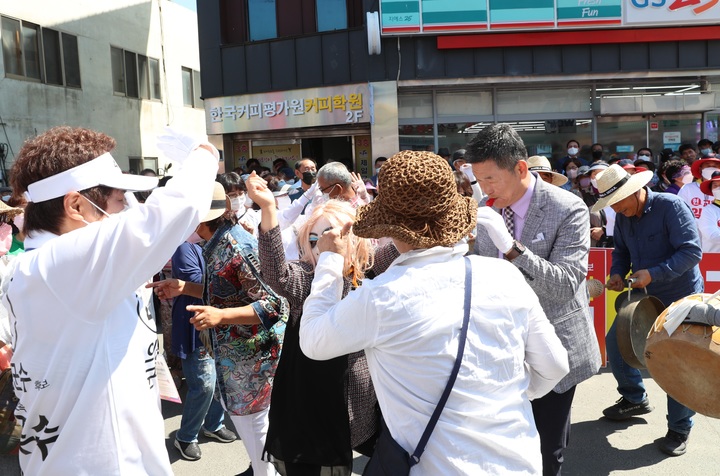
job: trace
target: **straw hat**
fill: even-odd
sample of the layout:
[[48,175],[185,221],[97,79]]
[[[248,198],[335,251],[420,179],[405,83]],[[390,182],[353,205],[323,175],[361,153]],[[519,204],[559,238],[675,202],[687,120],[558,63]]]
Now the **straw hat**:
[[401,151],[388,159],[380,170],[378,177],[378,196],[369,204],[358,208],[353,230],[357,236],[368,238],[378,238],[387,237],[396,238],[417,248],[428,248],[436,246],[452,246],[457,243],[476,227],[477,203],[470,197],[463,197],[458,193],[452,170],[447,162],[441,157],[431,152],[421,151]]
[[214,220],[224,214],[227,209],[229,209],[227,197],[226,196],[224,187],[220,183],[216,182],[214,184],[213,194],[210,209],[208,213],[200,222],[203,223]]
[[550,173],[553,176],[552,181],[552,185],[561,186],[568,182],[568,177],[553,171],[549,161],[545,156],[530,156],[526,161],[528,165],[528,170],[536,172]]
[[612,205],[635,193],[643,187],[652,179],[653,173],[648,171],[630,174],[617,164],[612,164],[604,171],[599,173],[596,178],[598,183],[599,199],[590,211],[595,212]]
[[25,212],[20,208],[11,207],[1,200],[0,201],[0,215],[5,215],[11,219],[20,214]]

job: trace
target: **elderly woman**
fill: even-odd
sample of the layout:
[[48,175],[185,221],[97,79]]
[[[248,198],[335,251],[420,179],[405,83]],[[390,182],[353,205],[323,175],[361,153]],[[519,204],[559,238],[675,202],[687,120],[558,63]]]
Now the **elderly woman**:
[[[440,475],[453,474],[540,474],[542,465],[540,443],[529,399],[547,394],[568,371],[567,354],[544,313],[537,298],[516,267],[504,260],[474,256],[466,259],[467,245],[456,243],[476,226],[477,206],[471,198],[459,195],[450,168],[442,158],[429,152],[403,151],[388,159],[379,177],[379,196],[368,205],[359,209],[353,228],[355,235],[376,238],[390,236],[401,254],[383,274],[340,299],[344,284],[345,245],[350,227],[335,228],[323,234],[317,246],[321,249],[311,292],[304,305],[300,339],[301,350],[311,358],[324,360],[364,350],[388,431],[397,444],[409,453],[415,449],[448,381],[458,351],[464,311],[465,266],[472,267],[469,318],[466,343],[457,379],[421,458],[412,474]],[[377,446],[373,459],[380,455]]]
[[[261,206],[262,218],[258,243],[262,273],[269,286],[288,299],[290,310],[283,351],[276,374],[270,407],[269,426],[265,449],[271,456],[279,472],[286,476],[313,474],[351,475],[352,469],[352,448],[364,449],[363,443],[374,444],[372,438],[377,429],[376,400],[364,353],[358,352],[324,361],[311,360],[299,348],[299,331],[302,320],[302,305],[309,294],[319,253],[316,243],[319,237],[328,229],[340,226],[354,219],[355,210],[348,202],[331,200],[316,207],[311,216],[298,231],[298,243],[301,257],[299,261],[286,261],[281,238],[274,198],[263,181],[251,176],[247,181],[248,192],[253,201]],[[343,295],[360,284],[366,270],[372,269],[375,274],[382,272],[398,254],[393,244],[380,248],[374,258],[370,241],[350,234],[347,244],[347,258],[344,265]]]

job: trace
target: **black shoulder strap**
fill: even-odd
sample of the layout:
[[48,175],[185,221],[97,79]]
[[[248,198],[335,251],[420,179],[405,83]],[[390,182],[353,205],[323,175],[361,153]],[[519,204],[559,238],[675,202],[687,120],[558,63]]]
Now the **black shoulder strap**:
[[472,267],[469,259],[465,256],[465,284],[464,315],[463,322],[459,339],[458,353],[451,373],[447,384],[415,451],[410,460],[410,465],[413,466],[418,463],[429,439],[449,397],[459,371],[464,351],[465,346],[470,313],[472,284]]

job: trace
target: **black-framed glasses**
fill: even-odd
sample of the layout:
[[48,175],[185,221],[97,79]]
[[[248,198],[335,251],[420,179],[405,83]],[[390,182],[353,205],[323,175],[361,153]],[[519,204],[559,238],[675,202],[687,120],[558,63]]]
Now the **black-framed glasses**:
[[320,189],[322,193],[325,193],[326,190],[331,189],[336,186],[340,184],[336,183],[334,184],[326,186],[328,187],[322,188]]

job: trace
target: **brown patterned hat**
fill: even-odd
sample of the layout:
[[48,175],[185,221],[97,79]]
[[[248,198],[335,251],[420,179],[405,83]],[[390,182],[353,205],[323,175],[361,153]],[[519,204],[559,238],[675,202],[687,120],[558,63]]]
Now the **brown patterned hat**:
[[0,199],[0,215],[7,215],[8,218],[13,218],[18,215],[24,212],[22,208],[11,207],[5,203]]
[[396,238],[417,248],[430,248],[436,246],[453,246],[476,227],[477,203],[470,197],[463,197],[458,192],[451,168],[443,158],[431,152],[419,151],[401,151],[391,157],[385,162],[378,175],[378,196],[369,204],[357,209],[353,231],[357,236],[369,238],[380,238],[385,237]]

